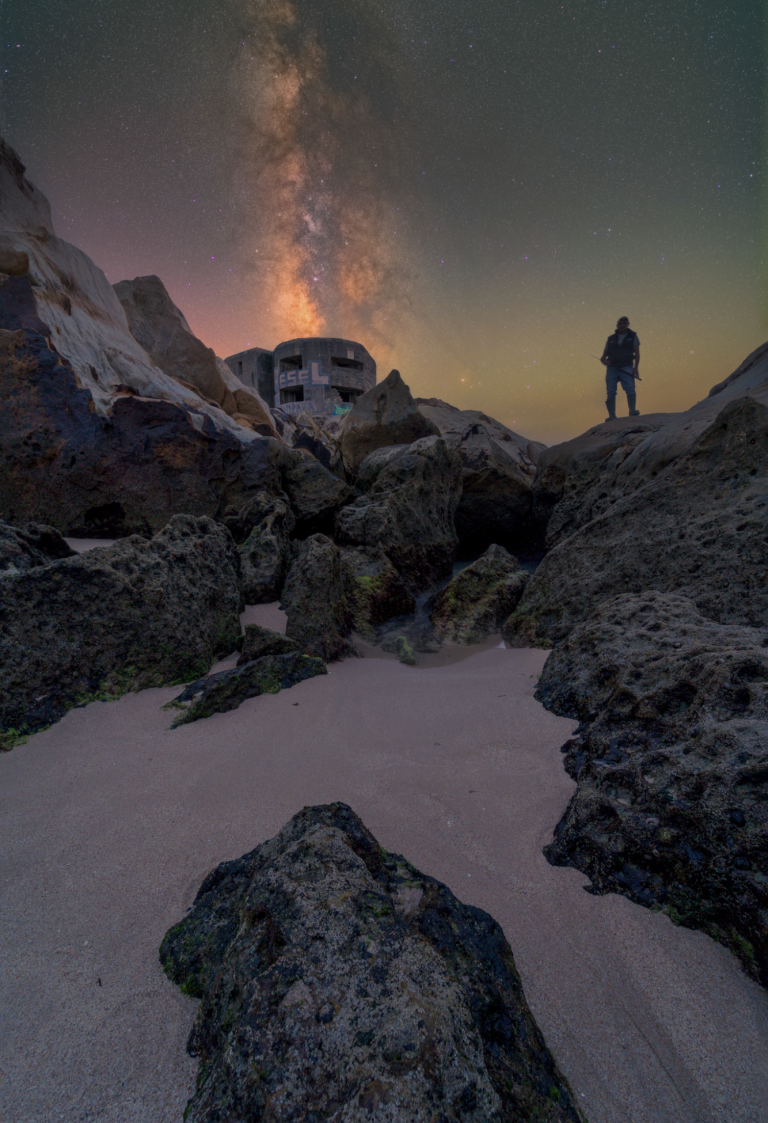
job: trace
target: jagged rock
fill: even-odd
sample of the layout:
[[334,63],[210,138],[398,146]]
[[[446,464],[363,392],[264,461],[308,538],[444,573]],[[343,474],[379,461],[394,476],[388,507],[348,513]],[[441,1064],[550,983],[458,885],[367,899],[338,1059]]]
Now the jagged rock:
[[90,393],[79,387],[72,367],[49,347],[46,337],[36,330],[0,330],[0,518],[17,526],[36,520],[73,537],[112,537],[135,533],[151,535],[177,513],[216,516],[229,504],[240,506],[259,488],[278,494],[281,486],[282,458],[290,452],[273,440],[260,438],[247,445],[215,429],[206,416],[198,415],[199,428],[181,406],[170,402],[144,399],[127,393],[114,398],[109,418],[94,411]]
[[24,531],[0,522],[0,573],[19,573],[61,558],[76,556],[76,552],[71,548],[58,531],[53,528],[30,523]]
[[242,648],[238,662],[239,666],[267,655],[277,655],[286,654],[300,650],[299,642],[285,635],[255,624],[245,626]]
[[359,467],[355,481],[357,488],[364,492],[369,490],[384,467],[397,460],[408,452],[411,446],[407,444],[397,444],[379,448],[368,454]]
[[552,864],[574,866],[590,876],[594,893],[619,892],[644,905],[664,908],[675,921],[702,930],[732,948],[749,972],[768,986],[768,779],[768,629],[717,624],[703,617],[687,597],[652,592],[621,595],[602,604],[549,655],[535,696],[554,712],[581,719],[584,724],[564,747],[566,768],[579,785],[545,853]]
[[266,436],[277,436],[269,407],[255,389],[243,385],[222,360],[193,334],[184,316],[173,302],[159,277],[151,275],[118,282],[114,289],[125,313],[131,333],[157,367],[166,374],[191,388],[220,407],[225,413]]
[[359,654],[347,638],[352,630],[353,614],[347,598],[340,552],[331,540],[321,534],[314,534],[306,540],[290,570],[282,593],[282,606],[287,614],[286,635],[297,640],[305,653],[318,656],[327,662]]
[[262,514],[261,521],[253,528],[245,542],[239,548],[242,566],[243,596],[247,604],[269,603],[279,598],[293,558],[289,536],[294,526],[294,518],[287,504],[279,498],[274,499],[262,491],[257,498],[248,505],[249,514],[254,514],[258,509]]
[[768,524],[768,408],[749,398],[731,401],[685,454],[670,464],[660,475],[575,532],[549,552],[528,583],[522,598],[503,631],[504,638],[515,644],[548,646],[564,637],[602,601],[621,592],[677,591],[691,598],[703,614],[716,621],[762,626],[768,614],[768,556],[765,549]]
[[525,531],[530,538],[529,524],[532,505],[531,476],[524,471],[518,459],[512,453],[517,450],[514,445],[503,446],[492,439],[488,430],[480,423],[468,428],[461,437],[446,437],[447,443],[456,448],[461,459],[462,494],[455,516],[456,529],[461,543],[476,550],[491,544],[511,545],[519,543]]
[[33,568],[24,573],[0,575],[0,730],[11,736],[13,731],[30,732],[50,724],[85,697],[188,680],[206,671],[216,655],[234,651],[240,628],[239,557],[228,532],[210,519],[178,515],[149,542],[135,536],[102,548]]
[[436,425],[441,435],[445,437],[454,437],[460,440],[473,428],[478,425],[483,427],[500,450],[508,457],[514,460],[521,471],[531,475],[540,453],[547,447],[543,443],[531,441],[505,426],[500,422],[477,410],[461,410],[437,398],[416,398],[415,400],[420,412]]
[[175,699],[163,708],[182,711],[172,724],[172,728],[237,708],[246,700],[266,693],[275,694],[311,677],[328,672],[323,660],[293,651],[278,654],[266,654],[229,670],[204,677],[191,684]]
[[366,1120],[501,1123],[535,1119],[551,1123],[580,1120],[573,1098],[527,1006],[513,956],[499,925],[487,913],[458,901],[447,887],[418,871],[402,857],[385,852],[348,806],[338,804],[301,810],[274,838],[237,860],[223,863],[204,880],[190,913],[165,935],[160,951],[163,969],[184,992],[202,998],[187,1049],[200,1060],[197,1088],[184,1116],[189,1123],[268,1118],[276,1123],[328,1119],[356,1123]]
[[374,629],[393,617],[415,613],[415,601],[400,575],[382,550],[371,554],[362,549],[343,549],[341,553],[342,566],[347,594],[347,600],[352,613],[354,630],[369,639],[374,637]]
[[428,437],[413,443],[407,452],[382,468],[369,491],[339,513],[336,523],[336,538],[341,544],[361,546],[368,551],[383,550],[397,570],[414,589],[425,589],[449,574],[458,544],[454,523],[454,518],[461,492],[460,465],[458,456],[440,437]]
[[393,370],[383,381],[359,397],[345,420],[341,435],[341,452],[346,471],[354,476],[363,460],[375,449],[396,444],[410,444],[421,438],[439,434],[438,428],[418,410],[410,391],[397,370]]
[[302,457],[298,451],[285,455],[286,466],[283,472],[283,487],[290,501],[296,522],[296,533],[298,537],[305,537],[313,533],[332,533],[334,519],[339,510],[354,499],[355,493],[352,488],[333,474],[312,456],[306,453]]
[[477,643],[487,636],[499,631],[519,601],[529,576],[521,567],[517,559],[497,544],[492,544],[481,557],[459,572],[437,595],[429,618],[444,639],[461,643]]

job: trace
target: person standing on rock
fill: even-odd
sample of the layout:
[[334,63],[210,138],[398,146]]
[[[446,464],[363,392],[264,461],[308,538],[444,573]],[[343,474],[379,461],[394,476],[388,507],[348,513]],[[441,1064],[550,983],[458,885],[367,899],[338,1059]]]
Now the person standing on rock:
[[624,316],[618,319],[615,333],[608,338],[600,361],[607,367],[606,378],[608,421],[616,419],[615,410],[617,389],[619,382],[627,396],[630,416],[638,416],[639,412],[636,407],[635,379],[640,380],[639,371],[639,340],[636,333],[630,329],[628,317]]

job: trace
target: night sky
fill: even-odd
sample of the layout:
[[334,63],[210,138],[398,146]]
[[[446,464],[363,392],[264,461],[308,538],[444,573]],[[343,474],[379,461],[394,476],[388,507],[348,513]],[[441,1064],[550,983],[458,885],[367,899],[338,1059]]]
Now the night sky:
[[463,408],[482,408],[527,436],[553,443],[605,419],[603,369],[595,360],[619,314],[628,315],[642,342],[640,411],[687,409],[768,337],[765,276],[764,179],[765,33],[761,3],[743,0],[418,0],[39,0],[3,5],[0,128],[51,202],[57,234],[85,250],[115,281],[153,272],[159,274],[197,333],[222,356],[304,334],[337,334],[364,342],[379,363],[380,378],[397,365],[415,395],[440,397]]

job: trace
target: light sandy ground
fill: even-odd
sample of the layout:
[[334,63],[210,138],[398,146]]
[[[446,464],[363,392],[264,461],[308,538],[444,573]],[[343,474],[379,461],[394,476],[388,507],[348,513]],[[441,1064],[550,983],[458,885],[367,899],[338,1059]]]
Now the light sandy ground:
[[[760,1123],[768,1120],[768,1000],[723,948],[617,896],[598,898],[584,893],[581,873],[549,867],[541,852],[573,789],[558,751],[573,725],[544,711],[532,697],[545,652],[493,647],[446,666],[407,668],[390,659],[365,658],[331,666],[331,673],[279,694],[250,700],[236,711],[170,731],[170,715],[160,709],[178,690],[155,690],[81,708],[0,759],[2,885],[3,1015],[1,1118],[8,1123],[167,1123],[179,1121],[197,1069],[184,1048],[196,1007],[161,975],[156,953],[165,930],[183,916],[205,874],[218,862],[240,855],[276,832],[300,806],[339,799],[350,803],[384,846],[400,853],[500,920],[515,954],[532,1010],[591,1123]],[[246,619],[280,627],[283,616],[273,605],[247,611]]]

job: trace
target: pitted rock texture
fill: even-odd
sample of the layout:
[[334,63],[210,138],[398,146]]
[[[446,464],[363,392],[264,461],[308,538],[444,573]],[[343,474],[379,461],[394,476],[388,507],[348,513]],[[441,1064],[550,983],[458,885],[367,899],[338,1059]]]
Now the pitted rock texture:
[[242,647],[238,662],[238,667],[266,655],[285,654],[301,650],[297,641],[288,636],[256,624],[250,624],[245,627],[242,639]]
[[257,500],[248,505],[248,515],[261,514],[260,521],[253,527],[244,543],[238,547],[241,557],[244,601],[248,604],[270,603],[280,597],[293,557],[289,536],[295,525],[294,517],[287,503],[262,491]]
[[684,456],[672,463],[657,477],[572,534],[549,552],[527,585],[523,598],[502,632],[512,644],[550,646],[588,616],[600,602],[615,594],[653,589],[663,592],[678,592],[691,598],[703,614],[714,621],[761,626],[768,617],[768,408],[749,397],[730,402]]
[[460,1123],[576,1122],[580,1118],[570,1090],[550,1054],[528,1008],[511,951],[498,924],[488,914],[458,901],[447,887],[414,869],[404,858],[386,853],[347,805],[333,804],[301,810],[274,838],[237,860],[223,863],[204,880],[190,914],[167,933],[159,952],[166,974],[186,992],[202,999],[187,1049],[200,1060],[197,1088],[184,1117],[191,1123],[246,1119],[274,1123],[321,1119],[337,1123]]
[[233,652],[240,630],[239,556],[227,530],[209,519],[178,515],[149,542],[137,536],[19,573],[0,574],[0,733],[29,733],[59,719],[69,708],[88,698],[189,680],[208,670],[215,656]]
[[348,599],[340,552],[331,540],[321,534],[315,534],[306,540],[290,570],[283,590],[281,606],[287,613],[286,635],[296,640],[306,654],[318,656],[325,661],[331,661],[359,654],[348,638],[352,629],[353,615]]
[[391,618],[414,613],[416,608],[415,600],[401,577],[382,550],[370,553],[363,549],[342,549],[341,558],[347,598],[353,618],[353,629],[369,640],[374,637],[376,628]]
[[421,438],[440,434],[437,426],[420,412],[398,370],[393,370],[385,379],[359,398],[346,418],[341,434],[341,452],[345,469],[352,477],[356,474],[359,467],[368,454],[381,447],[397,444],[410,444]]
[[293,651],[285,653],[265,654],[232,669],[204,677],[187,686],[180,695],[165,706],[166,710],[180,711],[172,724],[172,728],[220,713],[236,709],[246,700],[264,694],[275,694],[311,677],[328,672],[325,663],[320,659]]
[[49,563],[53,560],[76,556],[76,552],[68,544],[59,532],[53,528],[30,523],[24,531],[0,522],[0,573],[19,573]]
[[528,579],[528,574],[522,568],[516,558],[499,545],[495,544],[489,547],[481,557],[459,572],[438,594],[433,604],[430,619],[441,636],[447,640],[460,643],[477,643],[487,636],[498,632],[519,601]]
[[643,905],[664,908],[676,922],[703,930],[730,947],[753,976],[768,984],[768,622],[759,628],[717,624],[703,617],[687,597],[651,592],[609,599],[553,650],[546,663],[535,696],[554,712],[582,719],[577,735],[564,746],[566,768],[579,785],[545,853],[554,865],[573,865],[590,876],[595,893],[620,892]]
[[414,590],[425,589],[450,574],[458,543],[454,522],[454,518],[461,494],[461,470],[458,454],[440,437],[427,437],[412,444],[405,453],[385,465],[368,491],[339,513],[336,523],[336,540],[343,545],[360,546],[370,552],[382,549],[397,570]]
[[303,538],[313,533],[332,533],[335,516],[346,505],[354,500],[356,494],[352,488],[333,474],[309,453],[296,450],[285,454],[282,482],[296,520],[296,536]]
[[531,487],[532,478],[523,468],[517,456],[518,448],[512,444],[505,446],[492,438],[485,426],[476,423],[460,437],[446,437],[447,443],[458,451],[461,461],[462,494],[455,516],[456,531],[463,546],[478,550],[495,543],[505,546],[512,546],[531,534],[530,519],[533,502]]

